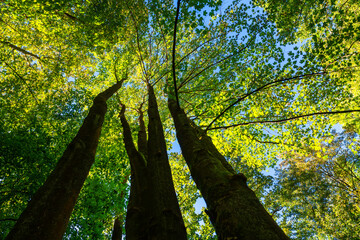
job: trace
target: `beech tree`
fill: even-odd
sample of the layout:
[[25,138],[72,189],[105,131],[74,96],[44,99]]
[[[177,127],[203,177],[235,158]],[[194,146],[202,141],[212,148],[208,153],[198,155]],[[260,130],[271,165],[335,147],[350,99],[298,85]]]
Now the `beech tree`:
[[[1,3],[1,105],[1,132],[2,140],[0,176],[1,192],[1,235],[10,239],[27,216],[51,225],[38,231],[43,238],[59,239],[68,225],[63,239],[120,239],[124,232],[128,239],[150,238],[171,239],[289,239],[262,205],[266,200],[260,186],[268,180],[250,169],[263,170],[276,164],[283,153],[295,152],[306,155],[305,149],[318,149],[335,122],[354,124],[359,115],[356,79],[359,64],[358,39],[354,37],[342,47],[339,39],[325,38],[330,30],[322,31],[320,26],[332,26],[332,31],[341,28],[338,18],[323,18],[314,13],[316,1],[309,2],[309,15],[314,14],[315,25],[306,25],[306,36],[301,44],[293,28],[285,29],[282,21],[277,21],[276,10],[290,14],[293,9],[285,7],[280,1],[273,5],[260,1],[249,2],[193,1],[117,1],[113,0],[87,1],[49,1],[27,2],[8,0]],[[37,199],[46,195],[56,198],[56,193],[45,191],[63,161],[61,157],[68,143],[77,140],[76,133],[86,116],[92,116],[91,100],[99,98],[112,85],[119,87],[125,76],[126,80],[119,91],[107,101],[108,108],[96,152],[96,143],[92,148],[92,154],[87,163],[72,171],[77,190],[71,196],[61,195],[72,203],[65,215],[55,214],[62,228],[56,234],[50,233],[55,217],[50,220],[27,213],[33,206],[43,202],[51,205],[51,200],[41,201]],[[193,206],[200,196],[204,197],[207,207],[201,214],[195,212]],[[176,136],[182,152],[167,154]],[[100,133],[91,131],[95,138],[85,137],[87,141],[97,141]],[[343,18],[344,27],[356,18]],[[338,5],[329,1],[329,9],[336,9]],[[345,30],[358,34],[357,24],[353,29]],[[68,188],[70,184],[63,183],[60,187]],[[31,227],[35,221],[26,219]]]

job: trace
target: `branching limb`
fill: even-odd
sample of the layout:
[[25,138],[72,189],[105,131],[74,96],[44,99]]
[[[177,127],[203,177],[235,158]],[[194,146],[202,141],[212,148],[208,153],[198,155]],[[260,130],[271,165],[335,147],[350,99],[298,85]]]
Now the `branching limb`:
[[121,109],[119,116],[122,124],[123,130],[124,139],[125,147],[127,151],[129,158],[132,158],[137,152],[136,148],[134,144],[130,128],[130,126],[126,119],[125,114],[125,110],[126,108],[124,104],[120,103]]
[[142,109],[144,102],[144,100],[140,105],[140,106],[137,110],[139,114],[139,129],[140,127],[138,134],[138,151],[142,153],[145,156],[147,156],[147,137],[146,128],[144,120],[144,113]]
[[114,66],[114,72],[115,78],[117,83],[121,83],[122,84],[128,77],[128,72],[126,72],[125,77],[119,80],[118,75],[117,77],[116,65],[117,61]]
[[138,27],[137,22],[132,11],[130,7],[125,0],[125,3],[127,6],[130,12],[130,15],[134,23],[135,29],[136,30],[137,46],[139,53],[140,62],[143,70],[144,77],[146,78],[147,74],[146,68],[144,60],[142,56],[140,42],[139,31]]

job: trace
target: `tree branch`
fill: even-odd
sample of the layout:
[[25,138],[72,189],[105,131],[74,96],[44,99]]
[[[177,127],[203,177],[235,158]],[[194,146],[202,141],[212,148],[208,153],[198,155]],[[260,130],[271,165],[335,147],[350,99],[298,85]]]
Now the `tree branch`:
[[201,74],[208,69],[221,63],[230,58],[235,56],[240,53],[244,50],[248,48],[253,41],[255,40],[256,36],[257,35],[254,35],[245,46],[238,51],[223,58],[205,67],[200,71],[193,76],[189,75],[187,79],[186,79],[180,84],[179,89],[189,82],[193,79],[200,75]]
[[206,130],[225,129],[233,127],[242,126],[253,124],[272,123],[280,123],[296,119],[312,116],[319,115],[328,115],[345,113],[358,112],[360,112],[360,110],[356,109],[354,110],[350,110],[326,112],[319,112],[301,115],[295,116],[293,117],[276,120],[255,121],[251,122],[247,122],[235,124],[227,126],[220,126],[211,128],[207,128]]
[[4,41],[0,41],[0,43],[1,43],[8,46],[13,49],[26,55],[29,55],[36,58],[36,59],[40,60],[40,57],[34,54],[19,47],[15,45],[10,43],[11,42]]
[[11,218],[7,218],[3,219],[0,219],[0,223],[2,221],[15,221],[15,222],[19,219]]
[[39,106],[39,103],[33,91],[30,87],[28,83],[26,81],[21,75],[17,73],[15,69],[10,66],[10,65],[5,62],[4,63],[5,65],[12,70],[17,77],[24,83],[30,93],[34,99],[37,105],[38,104]]
[[130,7],[125,0],[125,3],[130,12],[130,15],[134,23],[135,28],[136,32],[137,46],[139,53],[140,61],[140,65],[141,65],[143,69],[143,73],[146,80],[147,73],[145,63],[142,56],[140,44],[139,32],[137,22],[132,11]]
[[178,95],[176,80],[176,67],[175,63],[176,47],[176,35],[178,19],[179,18],[180,4],[181,0],[178,0],[177,3],[176,15],[174,25],[173,41],[172,58],[172,67],[173,79],[174,89],[176,100],[178,107],[180,107]]
[[210,129],[214,129],[212,128],[211,127],[214,122],[215,122],[222,116],[230,109],[237,104],[248,97],[249,96],[256,93],[269,86],[272,85],[280,83],[282,83],[296,79],[302,78],[307,76],[311,76],[322,75],[326,73],[327,72],[319,72],[321,73],[317,73],[305,74],[289,78],[277,80],[268,83],[254,90],[249,92],[241,97],[240,97],[233,103],[225,109],[216,117],[214,119],[208,126],[205,130],[205,132]]

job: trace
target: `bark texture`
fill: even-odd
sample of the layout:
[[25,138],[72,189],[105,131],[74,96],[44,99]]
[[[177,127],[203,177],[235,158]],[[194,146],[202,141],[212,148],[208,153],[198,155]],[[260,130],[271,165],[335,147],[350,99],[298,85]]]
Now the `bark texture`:
[[246,184],[246,177],[242,174],[237,174],[231,166],[216,148],[212,142],[211,138],[207,136],[203,130],[198,127],[188,118],[183,110],[177,105],[175,100],[169,99],[169,108],[175,124],[177,137],[184,157],[189,167],[192,176],[207,204],[207,212],[220,240],[226,239],[257,240],[287,240],[289,239],[266,211],[254,193]]
[[75,205],[77,198],[85,180],[93,163],[98,142],[107,107],[106,101],[121,87],[123,80],[96,96],[88,114],[74,139],[68,146],[54,169],[45,182],[34,195],[24,211],[20,216],[17,222],[6,238],[6,240],[16,240],[20,239],[33,240],[60,240],[65,232],[71,213]]
[[148,141],[146,138],[146,131],[141,110],[139,120],[140,130],[138,134],[138,151],[134,146],[129,126],[124,115],[124,105],[122,109],[121,120],[123,125],[125,146],[130,159],[132,176],[126,224],[126,235],[128,240],[139,239],[153,239],[166,240],[171,239],[175,240],[179,239],[187,239],[186,231],[175,192],[170,168],[168,160],[167,151],[162,125],[154,92],[152,86],[148,85],[149,100],[148,113],[149,120],[148,129]]

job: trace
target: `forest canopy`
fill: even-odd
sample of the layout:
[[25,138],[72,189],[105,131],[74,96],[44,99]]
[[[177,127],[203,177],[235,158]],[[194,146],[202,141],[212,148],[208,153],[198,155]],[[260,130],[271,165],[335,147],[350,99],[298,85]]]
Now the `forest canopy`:
[[[360,2],[353,0],[316,0],[306,1],[294,0],[212,1],[176,0],[136,1],[128,0],[46,1],[27,1],[5,0],[0,3],[0,239],[5,239],[36,192],[59,166],[76,139],[95,139],[86,154],[88,169],[80,174],[83,178],[78,185],[80,193],[74,200],[75,207],[69,210],[71,214],[63,239],[111,239],[115,233],[114,222],[120,225],[120,237],[132,229],[124,224],[133,222],[127,214],[135,187],[135,161],[146,161],[145,167],[161,153],[172,169],[168,186],[173,185],[188,239],[225,239],[221,221],[213,214],[212,195],[206,184],[211,184],[211,179],[201,179],[202,173],[196,172],[196,161],[207,154],[218,159],[232,175],[231,179],[245,181],[267,211],[287,236],[293,239],[356,239],[360,234],[360,160],[360,91],[359,87],[360,45]],[[186,144],[188,130],[180,127],[184,121],[188,121],[199,145]],[[81,132],[91,117],[102,113],[91,133]],[[167,166],[154,166],[142,172],[151,179],[157,170],[167,172]],[[209,173],[214,161],[202,168]],[[198,207],[203,196],[207,205]],[[141,180],[136,180],[137,185],[145,186]],[[153,203],[161,202],[154,196]]]

